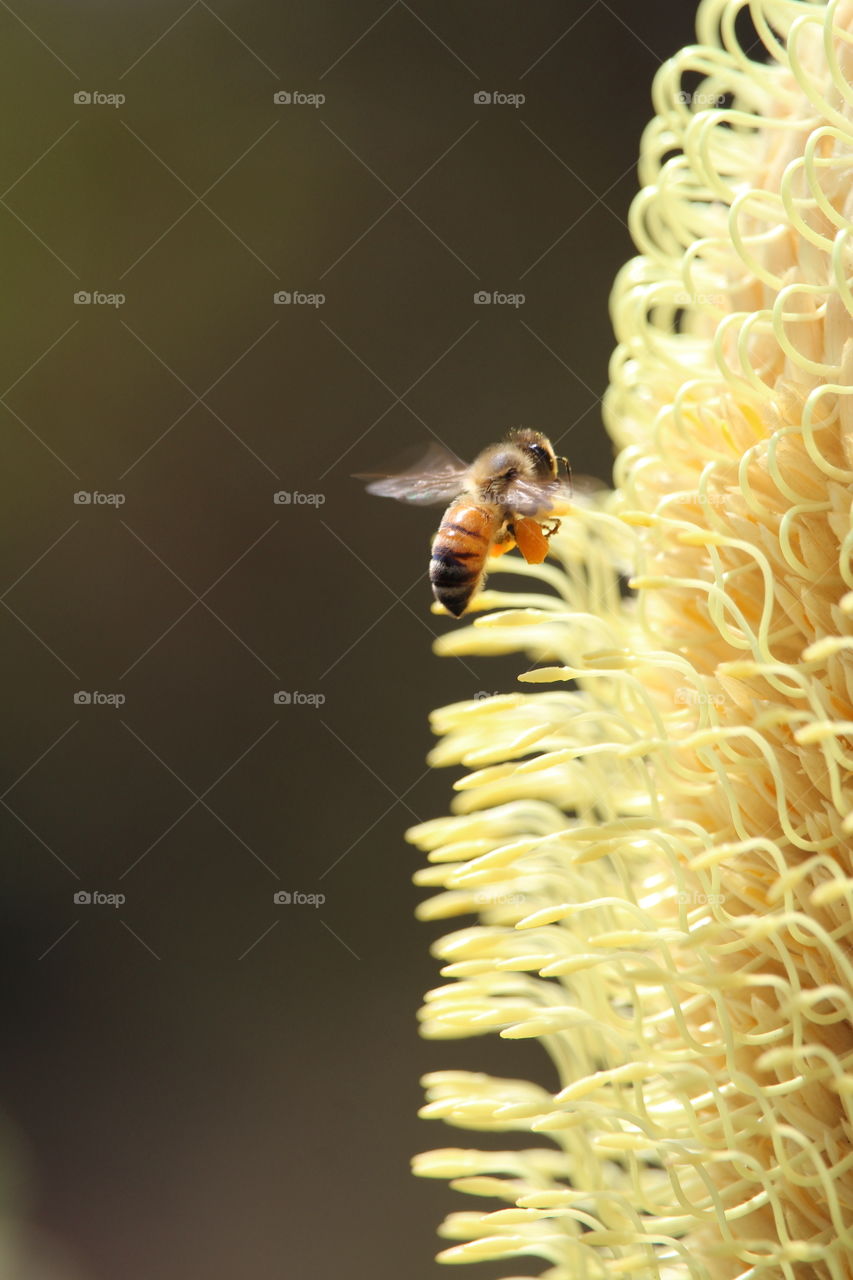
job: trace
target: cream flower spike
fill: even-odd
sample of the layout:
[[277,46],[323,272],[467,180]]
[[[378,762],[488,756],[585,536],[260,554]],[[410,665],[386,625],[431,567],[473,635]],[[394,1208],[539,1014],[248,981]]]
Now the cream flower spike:
[[[423,1034],[436,1039],[485,1034],[540,1039],[551,1056],[556,1088],[456,1071],[428,1076],[425,1114],[467,1129],[512,1134],[506,1150],[443,1149],[418,1157],[415,1168],[485,1202],[444,1222],[445,1263],[526,1257],[545,1260],[549,1279],[848,1280],[853,1274],[853,608],[853,244],[853,3],[752,0],[748,10],[765,48],[747,56],[734,31],[743,0],[705,0],[698,11],[698,42],[661,67],[654,86],[656,117],[645,132],[631,229],[640,254],[620,272],[611,302],[618,343],[605,410],[618,453],[615,491],[573,511],[551,543],[557,563],[502,565],[526,577],[527,594],[484,592],[479,607],[508,606],[440,639],[441,654],[522,652],[539,666],[520,678],[540,689],[458,704],[436,712],[434,764],[469,766],[451,815],[409,832],[432,864],[418,879],[444,891],[424,904],[423,918],[479,917],[436,945],[448,983],[427,996]],[[635,593],[619,589],[627,566]]]

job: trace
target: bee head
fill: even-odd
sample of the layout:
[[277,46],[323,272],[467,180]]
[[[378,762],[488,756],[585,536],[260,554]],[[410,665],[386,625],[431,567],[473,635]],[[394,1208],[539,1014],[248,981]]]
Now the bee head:
[[532,468],[532,474],[539,480],[556,479],[558,472],[557,459],[553,448],[547,437],[542,433],[529,429],[520,428],[510,433],[509,440],[527,459]]

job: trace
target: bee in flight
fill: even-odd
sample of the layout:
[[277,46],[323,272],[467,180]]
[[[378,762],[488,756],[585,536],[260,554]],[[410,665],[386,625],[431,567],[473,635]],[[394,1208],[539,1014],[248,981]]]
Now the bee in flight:
[[558,458],[547,436],[527,428],[512,431],[504,442],[485,448],[469,466],[439,446],[433,446],[419,467],[396,475],[357,478],[370,479],[368,492],[419,505],[449,503],[432,542],[429,575],[435,599],[455,617],[459,617],[484,582],[488,555],[500,555],[517,545],[528,563],[541,563],[547,554],[548,540],[558,529],[561,521],[549,518],[556,504],[570,498],[571,489],[558,478],[558,461],[568,462]]

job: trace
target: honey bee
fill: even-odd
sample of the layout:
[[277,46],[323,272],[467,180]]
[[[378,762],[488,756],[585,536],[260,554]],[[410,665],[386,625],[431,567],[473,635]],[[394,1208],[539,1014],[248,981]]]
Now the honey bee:
[[505,441],[485,448],[469,466],[439,446],[433,446],[419,467],[396,475],[377,477],[359,476],[370,480],[368,492],[419,505],[449,503],[432,542],[429,576],[435,598],[452,616],[459,618],[485,580],[488,555],[500,555],[517,545],[528,563],[542,563],[547,553],[549,539],[561,525],[559,519],[548,519],[556,504],[569,498],[570,486],[559,479],[558,463],[568,461],[558,458],[548,438],[535,430],[521,429],[510,432]]

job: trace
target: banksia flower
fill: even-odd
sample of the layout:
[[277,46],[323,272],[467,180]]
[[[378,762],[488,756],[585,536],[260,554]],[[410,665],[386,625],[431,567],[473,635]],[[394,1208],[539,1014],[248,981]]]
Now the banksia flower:
[[698,11],[698,42],[661,67],[654,84],[655,118],[645,132],[631,228],[639,253],[618,276],[611,302],[617,341],[604,417],[618,450],[614,490],[572,510],[550,544],[556,563],[500,565],[526,577],[524,594],[483,592],[478,607],[504,606],[438,642],[442,654],[523,653],[534,667],[519,678],[533,690],[450,706],[435,714],[434,765],[467,765],[453,812],[409,833],[432,863],[419,880],[442,889],[421,911],[429,919],[475,914],[479,919],[436,944],[449,983],[427,996],[423,1033],[437,1039],[489,1033],[544,1042],[558,1087],[455,1071],[428,1076],[425,1114],[467,1129],[515,1134],[506,1149],[446,1148],[418,1157],[416,1169],[486,1202],[447,1218],[445,1263],[530,1255],[548,1261],[547,1277],[839,1280],[853,1276],[853,530],[853,251],[853,3],[751,0],[750,15],[763,47],[746,55],[734,31],[742,0],[705,0]]

